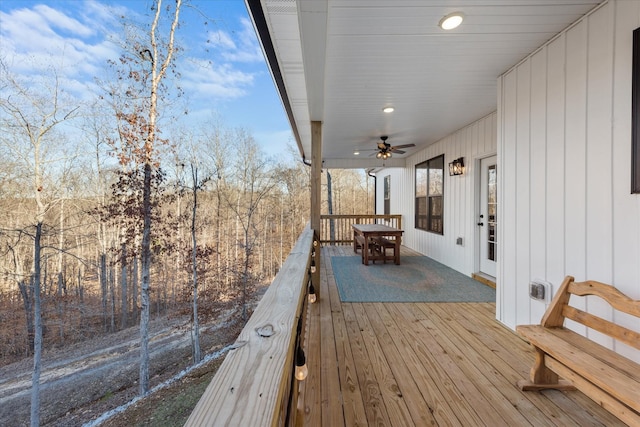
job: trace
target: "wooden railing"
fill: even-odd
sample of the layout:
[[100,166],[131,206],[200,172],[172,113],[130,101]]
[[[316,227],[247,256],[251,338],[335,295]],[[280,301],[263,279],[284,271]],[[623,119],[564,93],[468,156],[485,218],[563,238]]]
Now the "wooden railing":
[[402,229],[402,215],[321,215],[321,219],[320,242],[326,244],[350,244],[353,240],[353,235],[352,224],[385,224],[395,228]]
[[298,384],[294,377],[296,347],[301,344],[301,331],[305,330],[307,291],[314,233],[308,226],[298,240],[281,269],[260,302],[188,419],[185,426],[250,426],[254,427],[295,425],[298,390]]

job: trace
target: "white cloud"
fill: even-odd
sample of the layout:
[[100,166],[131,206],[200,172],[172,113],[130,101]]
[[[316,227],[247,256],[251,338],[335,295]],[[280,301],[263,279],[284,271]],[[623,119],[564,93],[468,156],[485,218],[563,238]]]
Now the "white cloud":
[[208,41],[213,47],[232,51],[236,50],[236,46],[234,42],[227,32],[219,30],[220,31],[210,32],[209,34]]
[[216,53],[223,59],[230,62],[234,62],[251,63],[263,61],[263,56],[251,23],[247,18],[240,19],[241,31],[231,33],[221,30],[208,33],[207,44],[207,48],[212,47],[216,49]]
[[229,63],[217,65],[210,61],[194,59],[185,62],[181,71],[182,78],[180,83],[185,90],[197,98],[236,98],[246,95],[248,87],[253,85],[255,78],[253,74],[235,68]]
[[[94,2],[66,2],[67,9],[55,9],[46,5],[36,5],[32,9],[20,8],[0,13],[0,55],[9,65],[12,72],[21,75],[22,79],[35,82],[40,76],[49,74],[53,68],[64,85],[63,89],[81,98],[89,98],[93,95],[86,91],[94,77],[101,74],[107,59],[117,57],[116,47],[106,38],[106,28],[113,28],[113,14],[108,12],[107,8]],[[77,16],[72,16],[75,12],[71,7],[77,7],[83,11]]]
[[110,27],[117,23],[119,18],[132,12],[125,7],[113,4],[106,5],[94,0],[86,0],[83,4],[82,11],[81,13],[85,20],[95,26],[103,30],[107,24]]
[[[256,83],[258,76],[263,70],[257,70],[253,64],[263,64],[263,56],[251,23],[246,17],[241,17],[239,30],[223,29],[208,32],[204,37],[198,36],[203,42],[202,46],[192,45],[188,51],[189,57],[180,65],[181,79],[180,84],[191,97],[191,101],[205,99],[209,101],[215,100],[234,99],[247,96]],[[195,37],[191,33],[187,36]]]
[[58,28],[67,31],[71,34],[83,37],[87,37],[94,34],[94,29],[88,26],[84,25],[80,22],[46,5],[36,5],[33,10],[41,15],[40,16],[54,28]]
[[240,60],[254,62],[260,62],[264,61],[263,53],[256,37],[253,26],[249,19],[245,18],[241,18],[242,29],[240,33],[240,44],[242,53],[240,56]]

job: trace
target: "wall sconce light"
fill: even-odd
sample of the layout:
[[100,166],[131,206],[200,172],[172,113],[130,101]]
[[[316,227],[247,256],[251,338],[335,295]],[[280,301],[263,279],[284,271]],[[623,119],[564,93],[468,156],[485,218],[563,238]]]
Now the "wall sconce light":
[[299,345],[296,352],[295,371],[295,378],[299,381],[305,380],[308,374],[308,369],[306,363],[306,359],[305,354],[302,348]]
[[315,289],[312,283],[309,284],[308,298],[308,302],[312,304],[316,302],[317,298],[315,291]]
[[458,175],[462,175],[464,172],[464,164],[463,157],[461,157],[449,163],[449,175],[451,176]]

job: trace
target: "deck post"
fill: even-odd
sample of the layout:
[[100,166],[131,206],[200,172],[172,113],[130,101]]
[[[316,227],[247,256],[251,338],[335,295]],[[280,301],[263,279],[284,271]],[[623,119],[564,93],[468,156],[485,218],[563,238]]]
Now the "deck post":
[[311,121],[311,139],[312,147],[311,151],[312,155],[311,162],[311,186],[310,219],[311,229],[314,230],[314,244],[317,242],[315,253],[315,263],[317,267],[311,275],[311,281],[315,289],[317,298],[320,298],[320,248],[321,222],[320,218],[321,212],[321,183],[322,161],[322,122],[318,121]]

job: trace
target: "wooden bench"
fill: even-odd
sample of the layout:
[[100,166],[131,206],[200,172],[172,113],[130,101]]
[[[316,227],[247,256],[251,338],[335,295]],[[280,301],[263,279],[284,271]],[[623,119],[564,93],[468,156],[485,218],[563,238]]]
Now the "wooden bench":
[[[387,259],[395,261],[396,257],[396,241],[394,240],[388,239],[384,237],[380,237],[373,239],[376,246],[375,250],[381,254],[384,263],[386,263]],[[386,251],[387,249],[392,249],[392,256],[387,258]]]
[[[355,251],[357,254],[358,249],[363,249],[362,253],[361,251],[362,257],[362,261],[364,264],[364,253],[365,239],[363,235],[357,234],[354,233],[354,253]],[[375,250],[375,242],[371,241],[370,240],[368,250],[369,250],[371,254],[373,254]]]
[[640,332],[625,327],[579,309],[569,304],[572,295],[579,297],[594,295],[600,297],[616,310],[637,318],[636,325],[640,325],[640,300],[632,300],[612,286],[595,281],[575,282],[573,277],[567,276],[544,315],[540,325],[520,325],[516,327],[517,332],[529,341],[536,351],[535,361],[530,373],[530,381],[518,381],[521,390],[538,390],[550,388],[564,390],[577,388],[628,425],[640,426],[640,364],[633,361],[563,326],[565,319],[569,319],[635,348],[640,350]]

